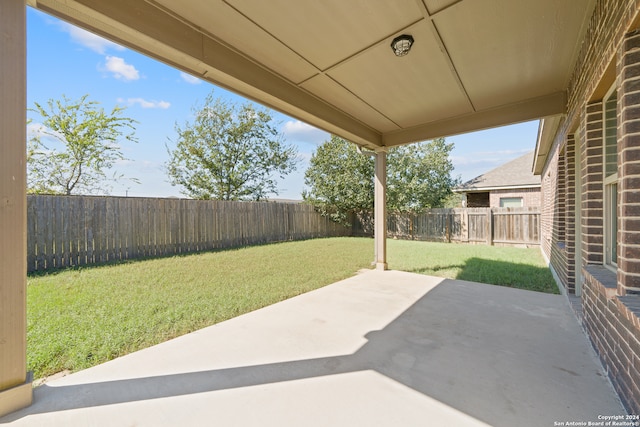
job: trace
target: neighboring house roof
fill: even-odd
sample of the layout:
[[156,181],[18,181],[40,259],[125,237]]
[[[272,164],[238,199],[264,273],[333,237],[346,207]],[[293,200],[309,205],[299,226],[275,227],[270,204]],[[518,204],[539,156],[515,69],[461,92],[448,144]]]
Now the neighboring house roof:
[[462,184],[452,191],[457,192],[482,191],[505,189],[511,189],[541,187],[541,177],[533,174],[532,168],[534,155],[533,151],[526,154],[485,173]]

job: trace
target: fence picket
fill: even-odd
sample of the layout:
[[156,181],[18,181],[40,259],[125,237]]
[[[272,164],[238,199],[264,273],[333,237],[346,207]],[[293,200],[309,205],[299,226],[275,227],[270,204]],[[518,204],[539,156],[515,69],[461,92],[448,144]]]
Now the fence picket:
[[[158,256],[279,241],[297,240],[323,236],[372,235],[372,215],[365,214],[352,215],[352,228],[341,226],[318,214],[312,206],[303,204],[260,202],[202,201],[182,199],[152,199],[112,197],[28,195],[27,200],[27,259],[28,271],[89,264],[113,260],[122,260],[145,256]],[[540,211],[536,208],[469,208],[465,209],[433,209],[422,214],[390,214],[388,220],[389,236],[405,239],[481,243],[493,240],[493,244],[508,245],[540,245]]]
[[[538,208],[457,208],[453,209],[432,209],[420,214],[407,214],[389,213],[387,222],[388,236],[402,239],[490,244],[525,246],[538,246],[540,241],[540,212]],[[367,236],[372,235],[371,226],[373,219],[371,214],[354,215],[352,231],[353,235]]]
[[351,235],[351,229],[337,225],[318,214],[311,205],[267,202],[202,201],[182,199],[154,199],[113,197],[28,195],[27,223],[28,237],[27,248],[28,271],[33,271],[149,256],[169,255],[187,252],[324,236]]

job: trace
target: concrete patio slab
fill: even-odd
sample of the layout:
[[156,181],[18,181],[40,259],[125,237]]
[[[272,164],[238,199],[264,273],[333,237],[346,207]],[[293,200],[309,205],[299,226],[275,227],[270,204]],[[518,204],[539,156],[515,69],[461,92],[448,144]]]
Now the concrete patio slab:
[[35,389],[33,406],[0,419],[0,424],[15,426],[382,426],[552,426],[570,422],[598,422],[600,416],[620,415],[625,413],[564,297],[393,271],[366,271],[346,280],[51,382]]

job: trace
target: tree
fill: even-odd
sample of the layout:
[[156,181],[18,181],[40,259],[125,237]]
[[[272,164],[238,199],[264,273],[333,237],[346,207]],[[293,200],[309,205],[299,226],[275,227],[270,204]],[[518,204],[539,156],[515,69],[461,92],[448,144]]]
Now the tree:
[[266,110],[255,108],[250,102],[239,106],[213,97],[212,93],[206,97],[204,108],[198,110],[194,107],[195,119],[192,124],[188,122],[182,127],[175,125],[178,136],[175,149],[167,148],[170,158],[166,165],[168,174],[172,184],[182,186],[184,194],[197,199],[242,200],[262,200],[269,194],[278,194],[276,176],[282,178],[296,168],[297,154],[295,147],[284,144],[283,138],[272,123],[272,114]]
[[122,116],[123,107],[116,107],[109,113],[98,107],[98,102],[89,100],[87,95],[82,96],[79,100],[73,101],[64,96],[62,100],[49,99],[45,107],[35,102],[35,108],[29,110],[40,115],[42,122],[38,132],[28,142],[27,160],[28,178],[28,192],[35,193],[66,194],[108,192],[108,181],[123,177],[114,172],[112,176],[108,178],[107,173],[117,161],[125,159],[118,141],[122,138],[136,143],[134,124],[135,120]]
[[453,193],[443,202],[443,207],[448,208],[459,208],[463,207],[462,200],[463,202],[463,194],[461,193]]
[[452,193],[452,188],[459,182],[452,178],[453,167],[449,155],[454,145],[446,142],[444,138],[439,138],[433,140],[392,148],[388,154],[387,189],[387,205],[389,210],[399,212],[419,212],[426,209],[443,207],[446,200]]
[[[304,200],[313,204],[323,214],[340,223],[347,224],[349,211],[358,214],[373,210],[374,198],[374,161],[372,157],[358,153],[356,146],[336,136],[332,136],[330,141],[323,143],[312,156],[309,167],[305,174],[305,183],[310,189],[303,192]],[[403,212],[419,212],[429,208],[442,207],[444,203],[451,193],[451,189],[458,181],[450,177],[453,167],[448,155],[454,146],[441,138],[390,149],[388,153],[387,170],[387,207],[390,211]]]
[[324,215],[339,223],[348,224],[348,216],[350,212],[360,214],[373,208],[374,196],[374,185],[373,181],[374,165],[373,158],[357,152],[356,146],[336,136],[331,136],[330,141],[324,142],[311,157],[309,167],[305,173],[305,184],[309,187],[309,191],[303,191],[303,199],[312,204]]

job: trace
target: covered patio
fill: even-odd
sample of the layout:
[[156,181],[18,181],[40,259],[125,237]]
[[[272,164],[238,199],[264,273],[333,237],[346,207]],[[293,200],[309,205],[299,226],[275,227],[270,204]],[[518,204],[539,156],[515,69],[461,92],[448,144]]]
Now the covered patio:
[[552,426],[556,422],[579,421],[601,421],[597,416],[625,414],[590,345],[563,296],[392,271],[366,270],[351,278],[320,289],[48,383],[34,390],[34,405],[0,419],[0,423],[15,426],[98,426],[121,425],[150,426],[200,425],[411,426],[437,425],[464,426]]
[[[592,418],[602,413],[622,413],[594,361],[585,338],[560,298],[446,281],[435,287],[434,279],[386,272],[386,151],[392,146],[567,113],[573,77],[580,78],[581,47],[594,12],[614,2],[634,20],[638,12],[634,2],[594,0],[421,0],[406,2],[385,2],[328,0],[323,2],[224,0],[3,0],[0,9],[0,264],[0,415],[30,405],[33,391],[26,369],[26,183],[25,172],[26,116],[25,4],[34,7],[353,142],[375,152],[376,267],[380,270],[328,288],[78,374],[35,390],[35,406],[10,416],[19,423],[73,422],[109,423],[121,418],[151,424],[160,419],[200,422],[208,417],[246,417],[247,423],[267,420],[327,424],[327,417],[368,417],[369,421],[411,424],[425,416],[454,417],[456,421],[540,425],[541,419]],[[410,52],[391,48],[403,41],[414,40]],[[325,302],[313,310],[297,303]],[[334,289],[350,298],[329,298]]]

